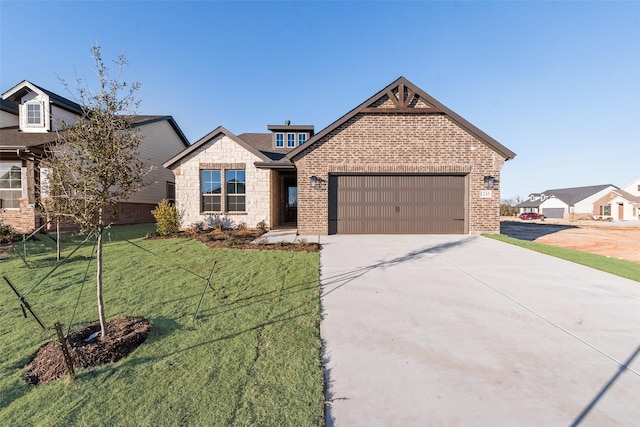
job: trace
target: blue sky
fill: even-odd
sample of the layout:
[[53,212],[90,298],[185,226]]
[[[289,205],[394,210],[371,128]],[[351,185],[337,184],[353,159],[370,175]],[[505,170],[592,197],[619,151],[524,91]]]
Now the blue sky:
[[[58,78],[74,81],[75,73],[92,81],[94,69],[89,47],[97,41],[108,61],[124,52],[130,63],[122,80],[140,82],[141,114],[172,114],[192,144],[220,124],[235,133],[268,131],[265,126],[291,120],[292,124],[314,124],[317,132],[402,75],[516,153],[517,157],[504,165],[501,178],[502,198],[511,198],[548,189],[610,183],[621,187],[640,176],[640,2],[483,2],[340,2],[90,1],[0,1],[0,91],[5,91],[25,79],[71,99]],[[399,149],[411,150],[410,142],[398,141]]]

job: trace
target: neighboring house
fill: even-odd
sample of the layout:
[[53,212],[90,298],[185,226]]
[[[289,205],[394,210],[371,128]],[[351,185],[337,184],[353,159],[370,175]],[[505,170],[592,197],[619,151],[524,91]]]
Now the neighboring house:
[[547,190],[541,193],[533,193],[529,195],[529,198],[516,206],[520,213],[527,212],[534,212],[541,213],[549,218],[574,218],[587,217],[591,218],[593,215],[595,202],[605,195],[612,191],[617,189],[617,187],[609,184],[591,186],[556,189]]
[[595,202],[593,214],[595,218],[621,220],[631,220],[640,221],[640,177],[623,188],[613,190]]
[[[27,81],[23,81],[3,94],[0,108],[0,217],[7,224],[22,232],[27,232],[39,227],[44,221],[37,213],[35,207],[40,197],[39,186],[40,178],[39,161],[45,154],[46,145],[56,141],[57,133],[63,127],[63,122],[72,123],[81,115],[81,106],[71,101]],[[162,162],[190,145],[172,116],[133,116],[131,126],[139,129],[142,139],[139,149],[140,156],[151,166],[157,167],[146,176],[153,184],[119,204],[119,223],[138,223],[155,221],[150,212],[164,197],[173,198],[173,173],[161,166]]]
[[174,171],[176,184],[176,204],[185,212],[183,225],[204,222],[211,226],[217,219],[230,226],[245,223],[252,228],[262,221],[268,228],[297,227],[299,234],[368,233],[470,233],[499,232],[499,187],[501,167],[505,161],[513,158],[515,154],[404,78],[400,77],[318,133],[314,133],[314,126],[268,125],[269,133],[235,135],[222,127],[218,127],[182,152],[165,162],[164,166]]

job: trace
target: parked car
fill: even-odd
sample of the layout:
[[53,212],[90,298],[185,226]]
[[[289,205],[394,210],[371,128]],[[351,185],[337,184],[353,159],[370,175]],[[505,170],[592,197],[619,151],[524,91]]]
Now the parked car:
[[525,220],[544,219],[546,218],[543,214],[539,213],[531,212],[526,212],[519,215],[520,219]]

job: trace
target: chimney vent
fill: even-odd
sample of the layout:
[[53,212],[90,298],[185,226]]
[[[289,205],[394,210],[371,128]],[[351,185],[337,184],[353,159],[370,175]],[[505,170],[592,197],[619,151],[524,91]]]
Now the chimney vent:
[[285,125],[288,126],[290,125],[290,120],[285,120]]

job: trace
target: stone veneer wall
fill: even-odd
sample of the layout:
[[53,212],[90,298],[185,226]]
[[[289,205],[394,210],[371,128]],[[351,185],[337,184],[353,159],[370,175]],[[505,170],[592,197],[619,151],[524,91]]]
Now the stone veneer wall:
[[[360,113],[343,124],[293,159],[298,173],[298,230],[300,234],[328,234],[328,178],[330,174],[351,173],[406,173],[463,174],[468,175],[468,213],[467,224],[469,233],[499,232],[499,187],[500,171],[505,161],[504,157],[458,126],[444,115],[398,114],[366,114]],[[480,191],[486,189],[483,178],[487,175],[495,176],[496,182],[490,198],[480,198]],[[308,178],[313,175],[317,176],[326,181],[319,188],[311,189]]]
[[[262,160],[225,135],[219,135],[201,149],[182,159],[178,165],[174,167],[176,198],[177,207],[184,210],[183,229],[201,221],[208,225],[213,225],[214,220],[221,219],[226,224],[233,227],[243,222],[253,229],[261,220],[270,225],[270,170],[255,168],[254,162]],[[246,172],[246,212],[225,212],[205,213],[201,212],[200,168],[205,169],[239,169],[244,168]]]

